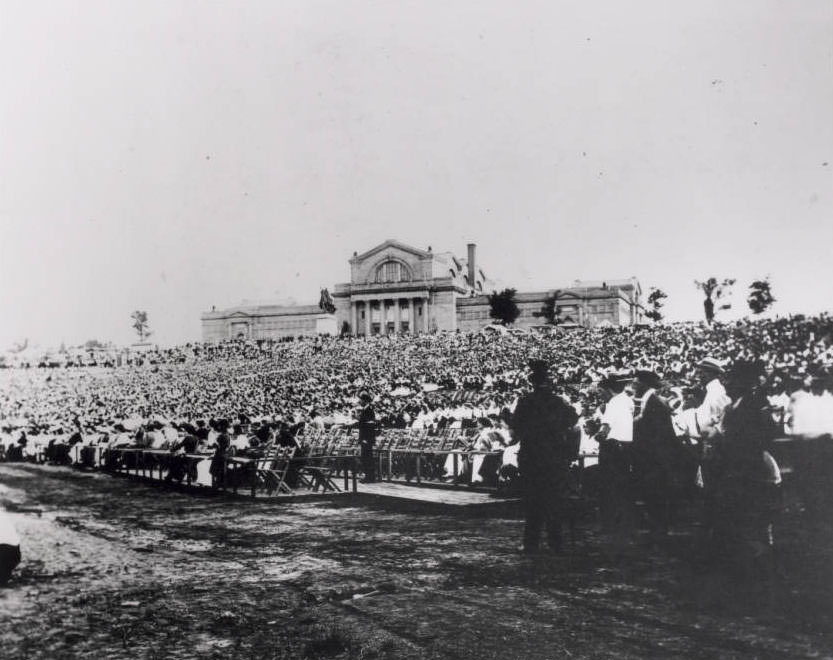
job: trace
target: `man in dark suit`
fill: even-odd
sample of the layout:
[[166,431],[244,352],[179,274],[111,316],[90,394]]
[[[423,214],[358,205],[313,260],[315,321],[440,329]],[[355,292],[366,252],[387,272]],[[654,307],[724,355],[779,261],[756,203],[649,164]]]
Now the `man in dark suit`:
[[717,440],[711,462],[713,478],[709,493],[712,504],[711,521],[713,536],[713,551],[717,557],[738,561],[742,567],[749,567],[749,560],[759,560],[767,555],[773,542],[772,521],[779,504],[778,484],[780,477],[768,451],[778,431],[769,412],[767,399],[761,387],[764,371],[762,363],[739,360],[733,366],[727,378],[727,393],[732,400],[723,418],[723,434]]
[[362,467],[364,474],[363,483],[372,483],[376,481],[375,467],[374,448],[377,430],[376,414],[372,404],[372,397],[367,391],[360,393],[360,399],[362,406],[359,414],[358,425],[358,434],[360,447]]
[[633,383],[634,395],[633,465],[637,495],[644,501],[650,527],[654,533],[666,534],[672,521],[677,498],[678,486],[675,482],[675,460],[680,448],[673,426],[671,409],[657,393],[661,383],[658,375],[649,369],[636,370]]
[[520,443],[518,458],[519,476],[525,513],[523,548],[524,553],[538,552],[542,528],[546,527],[549,549],[556,553],[561,551],[562,522],[565,516],[569,466],[577,454],[578,448],[570,432],[579,420],[575,410],[553,391],[545,361],[530,361],[529,381],[533,390],[522,396],[519,400],[510,425],[513,435]]

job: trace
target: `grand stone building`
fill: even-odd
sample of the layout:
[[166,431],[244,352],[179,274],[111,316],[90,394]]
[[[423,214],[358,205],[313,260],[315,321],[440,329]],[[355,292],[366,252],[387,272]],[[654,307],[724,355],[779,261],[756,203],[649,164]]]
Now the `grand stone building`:
[[[495,287],[476,262],[476,245],[469,243],[465,259],[448,252],[433,252],[429,246],[425,251],[392,239],[350,259],[350,282],[335,285],[332,296],[336,314],[326,314],[316,305],[296,306],[244,305],[221,311],[213,310],[202,315],[203,341],[213,341],[233,338],[266,339],[340,332],[363,336],[397,333],[418,333],[449,330],[475,331],[491,323],[488,295]],[[600,282],[574,281],[570,286],[536,292],[517,293],[516,300],[521,313],[514,326],[524,328],[543,325],[539,313],[547,298],[555,295],[561,325],[567,327],[627,326],[642,322],[641,288],[636,278]]]
[[392,240],[387,241],[361,254],[355,253],[350,260],[351,282],[336,285],[332,294],[335,305],[338,325],[352,334],[365,335],[399,332],[414,333],[456,329],[457,304],[459,300],[490,290],[490,283],[475,262],[476,245],[468,244],[467,258],[458,258],[449,252],[435,253],[430,248],[423,250]]

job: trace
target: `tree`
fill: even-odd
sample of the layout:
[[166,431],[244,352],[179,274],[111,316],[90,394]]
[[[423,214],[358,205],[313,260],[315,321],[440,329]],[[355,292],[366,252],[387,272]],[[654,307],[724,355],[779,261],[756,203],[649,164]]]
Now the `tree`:
[[148,322],[148,316],[146,311],[138,310],[132,313],[131,318],[133,322],[132,326],[137,333],[139,338],[139,343],[142,343],[153,334],[149,329]]
[[[714,321],[715,313],[715,305],[719,302],[721,298],[725,299],[736,280],[728,277],[718,284],[717,278],[711,277],[703,282],[699,281],[695,281],[695,286],[703,292],[705,297],[704,302],[704,311],[707,323],[710,324]],[[727,310],[731,308],[731,303],[724,302],[718,306],[718,310]]]
[[558,325],[559,322],[560,310],[557,305],[557,301],[562,291],[556,290],[545,298],[544,302],[540,311],[534,313],[534,317],[543,318],[546,324],[553,325]]
[[660,289],[652,287],[649,294],[647,301],[649,308],[645,313],[645,316],[656,323],[660,322],[664,318],[664,314],[660,311],[664,304],[663,300],[668,297],[666,293]]
[[753,281],[749,288],[749,294],[747,299],[747,303],[751,311],[755,314],[760,314],[767,310],[776,300],[772,295],[770,282],[768,277],[762,280],[757,280]]
[[500,292],[494,292],[488,296],[490,307],[490,316],[497,322],[503,325],[509,325],[513,323],[521,313],[514,299],[516,294],[516,289],[508,288]]

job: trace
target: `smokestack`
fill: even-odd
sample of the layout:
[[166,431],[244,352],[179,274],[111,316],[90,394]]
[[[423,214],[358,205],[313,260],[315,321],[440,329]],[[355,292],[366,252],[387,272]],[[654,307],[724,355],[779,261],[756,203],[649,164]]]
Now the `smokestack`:
[[476,290],[476,281],[475,277],[476,269],[475,259],[476,251],[476,244],[470,242],[467,246],[468,256],[467,258],[468,274],[469,283],[472,289]]

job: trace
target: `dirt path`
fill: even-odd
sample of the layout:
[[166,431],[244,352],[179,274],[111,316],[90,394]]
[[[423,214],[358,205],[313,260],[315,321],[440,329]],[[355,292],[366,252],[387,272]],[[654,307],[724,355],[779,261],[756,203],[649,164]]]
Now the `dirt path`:
[[685,529],[656,548],[645,541],[618,553],[591,527],[583,531],[572,555],[526,559],[516,553],[521,521],[409,515],[323,503],[276,504],[174,493],[129,480],[48,467],[0,464],[0,502],[10,511],[23,539],[24,560],[9,586],[0,592],[2,658],[461,658],[706,658],[833,657],[830,543],[824,550],[808,551],[807,539],[787,527],[782,574],[774,580],[740,582],[723,573],[707,571],[692,561],[695,537]]

